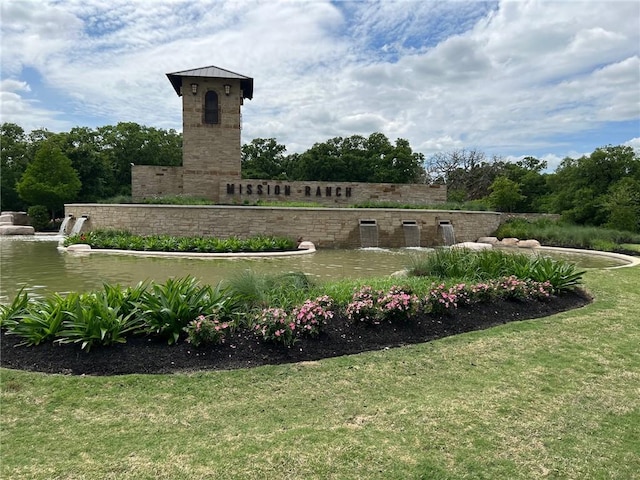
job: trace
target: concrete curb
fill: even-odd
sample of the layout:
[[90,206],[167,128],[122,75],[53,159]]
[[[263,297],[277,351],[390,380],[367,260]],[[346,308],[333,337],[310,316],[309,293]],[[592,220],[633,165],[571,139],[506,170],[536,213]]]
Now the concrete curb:
[[312,242],[302,242],[296,251],[263,252],[214,253],[176,252],[141,251],[113,249],[92,249],[89,245],[83,244],[78,244],[67,247],[58,246],[58,249],[71,254],[105,254],[132,255],[146,257],[158,257],[189,258],[212,259],[220,258],[223,259],[246,258],[267,258],[304,255],[317,252],[315,246]]

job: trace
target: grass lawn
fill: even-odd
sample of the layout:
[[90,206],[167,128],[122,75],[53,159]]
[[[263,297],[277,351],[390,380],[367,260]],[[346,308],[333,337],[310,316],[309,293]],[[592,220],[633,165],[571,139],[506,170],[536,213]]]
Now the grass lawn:
[[585,276],[586,286],[596,299],[593,305],[547,318],[516,323],[420,345],[296,365],[262,367],[248,370],[155,376],[77,377],[28,373],[1,369],[1,479],[373,479],[640,479],[640,267],[590,271]]

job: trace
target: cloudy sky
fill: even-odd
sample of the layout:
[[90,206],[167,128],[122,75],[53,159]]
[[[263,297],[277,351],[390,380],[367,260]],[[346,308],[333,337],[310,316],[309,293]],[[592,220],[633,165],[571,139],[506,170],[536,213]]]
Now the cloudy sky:
[[181,105],[165,73],[213,65],[254,78],[254,97],[243,106],[242,141],[274,137],[291,152],[301,152],[332,137],[382,132],[391,139],[407,138],[414,149],[428,156],[436,152],[472,147],[511,159],[531,155],[548,160],[552,168],[565,156],[576,157],[608,144],[640,146],[640,1],[419,1],[133,0],[3,0],[1,4],[1,122],[15,122],[28,131],[43,127],[53,131],[67,131],[75,126],[96,127],[130,121],[153,127],[181,130]]

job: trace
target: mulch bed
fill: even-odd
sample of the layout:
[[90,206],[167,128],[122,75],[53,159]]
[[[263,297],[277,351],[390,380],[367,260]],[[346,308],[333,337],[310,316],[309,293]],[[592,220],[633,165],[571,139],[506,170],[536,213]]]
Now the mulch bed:
[[342,318],[334,318],[319,337],[302,339],[290,348],[261,341],[251,332],[237,332],[222,345],[197,348],[183,341],[173,345],[143,337],[128,338],[127,343],[108,347],[93,347],[89,353],[83,351],[76,345],[60,345],[49,343],[33,347],[15,346],[21,338],[3,333],[0,337],[0,366],[12,369],[75,375],[163,374],[177,372],[207,370],[224,370],[316,360],[425,342],[465,332],[484,329],[508,322],[542,317],[583,306],[591,302],[591,298],[584,291],[578,290],[560,295],[544,301],[506,301],[463,307],[448,315],[422,315],[409,322],[369,326],[362,324],[352,325]]

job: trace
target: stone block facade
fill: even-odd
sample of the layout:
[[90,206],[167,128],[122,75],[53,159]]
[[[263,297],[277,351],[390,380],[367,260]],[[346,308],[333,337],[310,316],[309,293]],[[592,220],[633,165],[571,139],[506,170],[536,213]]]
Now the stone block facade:
[[[240,177],[241,161],[240,123],[241,119],[240,111],[242,100],[239,80],[215,78],[197,78],[198,90],[196,95],[185,91],[182,96],[183,102],[183,193],[187,195],[211,199],[218,202],[219,178],[225,176]],[[209,91],[216,92],[219,104],[218,113],[218,123],[208,124],[203,121],[204,116],[205,96]],[[225,94],[225,85],[230,85],[229,94]],[[190,89],[190,85],[185,85],[186,90]]]
[[358,248],[362,246],[361,232],[360,228],[362,220],[375,224],[377,230],[378,246],[388,248],[406,247],[404,223],[416,224],[420,232],[420,246],[427,247],[443,245],[440,223],[449,223],[453,226],[457,242],[474,241],[480,237],[489,235],[499,226],[501,214],[493,212],[438,211],[434,210],[329,208],[296,208],[274,207],[150,205],[102,204],[70,204],[65,206],[65,216],[73,215],[76,219],[86,215],[88,219],[83,226],[83,231],[98,229],[123,229],[139,235],[167,234],[174,236],[198,236],[223,238],[236,237],[245,238],[261,234],[281,236],[311,241],[319,248]]

